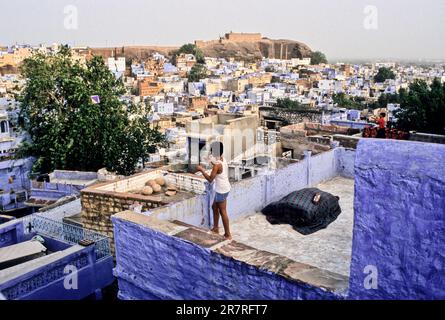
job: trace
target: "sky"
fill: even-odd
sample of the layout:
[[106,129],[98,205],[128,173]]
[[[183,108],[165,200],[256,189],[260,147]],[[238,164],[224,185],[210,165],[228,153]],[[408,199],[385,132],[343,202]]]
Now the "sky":
[[62,43],[77,46],[168,45],[181,45],[199,39],[208,40],[215,39],[227,32],[260,32],[270,39],[289,39],[303,42],[313,49],[322,51],[331,59],[445,59],[445,0],[235,0],[70,0],[21,0],[5,1],[0,2],[0,45],[25,44],[43,44]]

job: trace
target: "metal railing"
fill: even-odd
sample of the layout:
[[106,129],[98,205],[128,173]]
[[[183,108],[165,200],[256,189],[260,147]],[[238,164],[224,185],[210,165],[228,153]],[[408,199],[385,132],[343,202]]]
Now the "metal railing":
[[50,237],[71,244],[78,244],[81,242],[90,241],[94,243],[96,258],[98,260],[111,256],[109,237],[108,237],[93,231],[77,226],[53,220],[33,214],[33,215],[26,216],[20,219],[23,223],[24,231],[25,234],[29,234],[35,232],[41,235]]

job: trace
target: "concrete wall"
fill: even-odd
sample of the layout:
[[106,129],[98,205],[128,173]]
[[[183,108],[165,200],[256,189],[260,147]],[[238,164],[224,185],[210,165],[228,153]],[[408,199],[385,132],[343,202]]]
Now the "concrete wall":
[[[312,186],[339,175],[352,178],[355,155],[355,150],[347,151],[341,147],[315,156],[308,156],[303,160],[275,170],[231,184],[232,188],[228,198],[228,212],[231,220],[237,220],[262,210],[267,205],[282,198],[293,191]],[[200,227],[209,227],[212,222],[210,205],[213,201],[214,194],[209,188],[206,194],[164,207],[152,210],[152,214],[163,220],[179,220]]]
[[445,145],[389,140],[362,139],[358,146],[355,170],[355,199],[354,208],[355,212],[350,284],[350,297],[356,299],[445,299]]
[[112,240],[111,245],[111,250],[114,254],[113,228],[111,220],[111,215],[123,211],[128,210],[133,204],[137,202],[142,206],[142,210],[146,211],[159,206],[163,205],[159,198],[154,196],[144,196],[136,194],[131,194],[91,189],[88,188],[81,191],[81,202],[82,210],[81,214],[83,227],[107,236]]
[[133,190],[142,189],[147,181],[153,179],[157,178],[162,176],[162,171],[158,170],[153,170],[133,175],[128,178],[119,180],[114,182],[106,183],[102,185],[93,187],[94,189],[104,191],[108,191],[124,193]]
[[339,146],[349,149],[356,149],[357,147],[357,145],[361,139],[361,137],[345,135],[337,134],[336,134],[332,136],[333,140],[339,143]]
[[202,195],[196,195],[184,200],[172,203],[167,206],[163,206],[155,209],[151,211],[158,219],[165,220],[176,220],[186,222],[195,226],[202,227],[208,227],[210,224],[210,216],[211,212],[210,205],[211,207],[210,200],[211,200],[208,194],[204,194]]
[[365,127],[369,126],[369,123],[365,122],[360,122],[344,120],[331,120],[330,123],[338,126],[347,127],[355,129],[363,130]]
[[38,198],[51,199],[56,200],[63,197],[73,195],[79,195],[84,186],[61,183],[42,182],[32,181],[31,186],[31,197]]
[[97,179],[98,175],[97,172],[88,172],[80,171],[60,170],[55,170],[51,175],[52,177],[63,180],[93,180]]
[[350,149],[340,148],[336,148],[335,151],[336,155],[335,157],[336,163],[336,167],[337,175],[348,178],[353,179],[354,177],[354,171],[356,156],[356,150]]
[[197,229],[162,221],[130,212],[113,215],[116,241],[116,255],[117,265],[114,272],[119,284],[119,298],[128,300],[139,299],[247,299],[257,300],[278,299],[342,299],[347,281],[344,277],[287,259],[283,257],[249,247],[234,241],[227,243],[223,237],[209,234]]
[[426,142],[432,143],[445,144],[445,135],[439,135],[422,133],[412,132],[410,135],[409,140],[413,141]]

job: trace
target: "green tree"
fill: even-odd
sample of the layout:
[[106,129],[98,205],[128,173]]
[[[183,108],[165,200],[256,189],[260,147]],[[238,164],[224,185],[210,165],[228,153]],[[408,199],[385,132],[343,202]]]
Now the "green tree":
[[390,79],[395,79],[396,75],[395,74],[391,69],[385,67],[381,67],[378,72],[374,78],[374,81],[380,83],[385,82],[385,80]]
[[328,62],[327,58],[326,58],[325,54],[319,51],[316,51],[312,53],[311,58],[311,65],[316,65],[324,63],[327,64]]
[[[384,94],[380,95],[378,99],[379,107],[382,108],[386,108],[388,104],[393,103],[400,103],[400,101],[399,94],[397,93],[393,94]],[[400,89],[403,90],[405,89]]]
[[342,92],[343,93],[334,94],[333,97],[333,102],[339,107],[350,109],[354,109],[361,110],[364,108],[364,104],[361,103],[365,100],[365,99],[361,97],[357,97],[349,96]]
[[[156,130],[150,129],[148,118],[148,111],[132,104],[125,105],[118,97],[125,91],[121,80],[116,80],[105,64],[101,57],[94,57],[84,65],[72,60],[69,47],[64,47],[55,55],[37,54],[23,62],[21,73],[28,80],[20,98],[22,105],[20,116],[20,126],[30,134],[31,143],[23,143],[20,154],[34,155],[37,159],[34,168],[35,172],[47,173],[55,169],[95,171],[103,167],[127,175],[133,173],[138,162],[148,153],[163,143],[163,136]],[[100,103],[96,104],[90,100],[93,95],[100,96]]]
[[175,66],[176,64],[176,57],[181,54],[193,54],[195,57],[197,62],[201,64],[205,64],[205,58],[203,53],[201,49],[200,49],[194,44],[192,44],[188,43],[190,44],[185,44],[178,50],[173,54],[172,61]]
[[302,110],[307,110],[308,108],[297,101],[292,100],[288,98],[283,98],[285,99],[277,99],[277,102],[275,106],[276,107],[291,110],[295,111]]
[[206,78],[207,76],[207,69],[205,65],[204,64],[196,63],[191,69],[188,75],[188,81],[191,82],[198,82],[202,79]]
[[399,92],[400,97],[400,108],[395,115],[397,119],[397,128],[407,131],[416,131],[435,134],[445,134],[445,86],[436,78],[430,86],[424,81],[419,80],[412,83],[407,91]]

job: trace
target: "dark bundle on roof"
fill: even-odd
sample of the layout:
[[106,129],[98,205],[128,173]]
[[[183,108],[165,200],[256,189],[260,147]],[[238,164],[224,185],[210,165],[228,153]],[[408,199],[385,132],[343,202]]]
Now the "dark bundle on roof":
[[337,219],[341,211],[339,203],[339,198],[328,193],[315,188],[308,188],[293,192],[280,200],[269,205],[262,210],[262,213],[267,216],[267,220],[272,224],[290,224],[295,230],[304,235],[309,235],[327,227],[330,224]]

